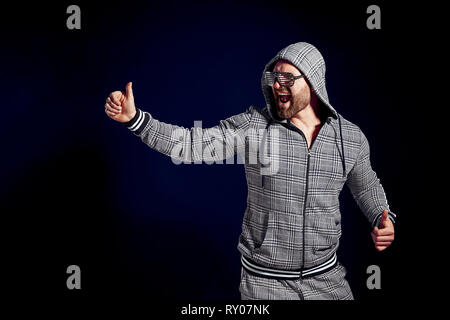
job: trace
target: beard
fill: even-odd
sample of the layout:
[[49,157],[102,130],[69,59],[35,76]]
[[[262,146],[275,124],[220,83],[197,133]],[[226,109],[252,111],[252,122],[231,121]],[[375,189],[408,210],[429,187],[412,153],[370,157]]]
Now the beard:
[[278,116],[282,119],[289,119],[302,110],[310,103],[311,97],[309,90],[304,90],[296,95],[292,95],[290,100],[286,105],[280,106],[278,98],[276,102],[277,108],[277,112]]

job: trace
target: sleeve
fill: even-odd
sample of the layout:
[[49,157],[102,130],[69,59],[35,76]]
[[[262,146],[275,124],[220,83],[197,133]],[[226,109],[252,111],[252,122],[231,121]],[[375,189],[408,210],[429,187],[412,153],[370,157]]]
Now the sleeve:
[[173,162],[177,164],[182,163],[199,163],[203,161],[207,163],[217,162],[231,157],[245,150],[246,131],[250,128],[251,118],[255,109],[252,105],[244,112],[221,121],[218,125],[211,128],[204,128],[195,126],[192,128],[186,128],[162,122],[153,118],[150,113],[138,109],[135,117],[124,125],[136,135],[140,137],[143,142],[151,148],[159,152],[171,157]]
[[360,131],[361,137],[360,151],[355,164],[348,176],[347,184],[353,196],[359,207],[365,215],[373,227],[377,226],[384,210],[389,210],[389,217],[394,224],[397,216],[390,211],[384,190],[376,174],[371,167],[370,158],[370,150],[368,141],[364,134]]

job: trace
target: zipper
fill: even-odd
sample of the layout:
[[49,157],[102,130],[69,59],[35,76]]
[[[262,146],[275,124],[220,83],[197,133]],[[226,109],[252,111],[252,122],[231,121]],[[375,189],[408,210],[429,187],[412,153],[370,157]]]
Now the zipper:
[[[300,133],[302,137],[303,137],[306,144],[307,154],[306,178],[305,185],[304,203],[303,210],[303,215],[302,236],[302,262],[300,278],[303,278],[303,273],[305,262],[305,218],[307,202],[308,191],[309,177],[309,170],[311,153],[311,149],[309,148],[308,147],[308,143],[306,137],[303,132],[289,121],[288,120],[289,125],[295,130]],[[319,129],[322,130],[323,126]],[[312,143],[310,147],[312,147]]]
[[[303,278],[303,273],[305,262],[305,221],[307,202],[308,191],[309,171],[310,158],[311,154],[310,149],[308,149],[307,161],[306,174],[305,190],[304,201],[303,213],[302,238],[302,262],[301,273],[300,277]],[[306,137],[305,140],[306,142]]]

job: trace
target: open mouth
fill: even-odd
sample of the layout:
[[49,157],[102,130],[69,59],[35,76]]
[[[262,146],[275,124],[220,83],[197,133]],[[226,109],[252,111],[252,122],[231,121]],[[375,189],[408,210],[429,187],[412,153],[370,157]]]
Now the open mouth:
[[290,102],[291,96],[292,95],[288,95],[282,94],[284,95],[279,95],[278,98],[281,103],[283,103],[283,104],[288,102],[289,100]]

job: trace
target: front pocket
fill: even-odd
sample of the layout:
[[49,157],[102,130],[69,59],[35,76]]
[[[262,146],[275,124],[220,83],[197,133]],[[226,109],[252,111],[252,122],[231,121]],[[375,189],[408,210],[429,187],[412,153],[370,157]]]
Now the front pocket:
[[263,223],[259,225],[262,229],[260,233],[260,231],[255,232],[259,235],[260,235],[259,240],[261,241],[256,242],[255,240],[255,251],[259,251],[264,245],[265,241],[271,237],[270,217],[270,214],[266,213],[268,214],[264,214]]
[[266,237],[269,224],[269,213],[264,213],[256,209],[247,209],[243,218],[242,231],[243,241],[247,243],[247,246],[257,249],[261,247]]
[[255,242],[254,246],[255,250],[260,250],[264,243],[268,235],[269,228],[268,223],[267,223],[263,229],[262,231],[257,230],[252,232],[255,234],[254,240],[255,238]]
[[305,237],[306,244],[310,245],[315,252],[325,251],[329,250],[333,248],[337,245],[340,235],[340,224],[336,223],[335,215],[327,214],[322,214],[311,214],[307,215],[306,220],[306,232]]

